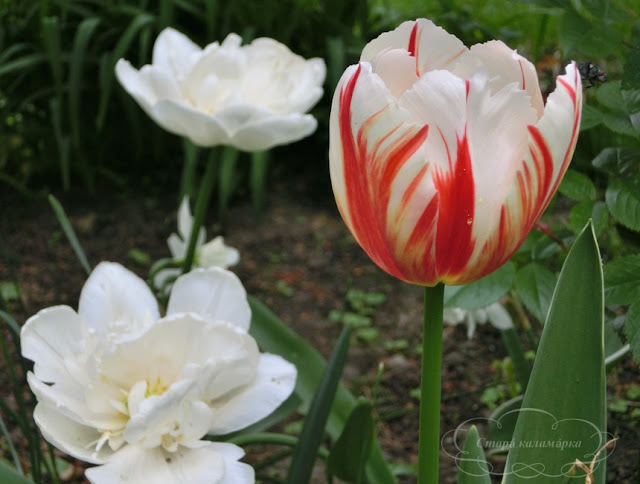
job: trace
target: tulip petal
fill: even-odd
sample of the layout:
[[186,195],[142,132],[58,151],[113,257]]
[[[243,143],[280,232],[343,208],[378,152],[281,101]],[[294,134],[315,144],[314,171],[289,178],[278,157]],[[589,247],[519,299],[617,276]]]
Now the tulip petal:
[[[144,484],[151,483],[174,484],[208,484],[224,482],[225,472],[225,457],[212,445],[206,445],[196,448],[181,447],[175,452],[168,452],[159,448],[153,449],[146,449],[140,446],[128,445],[112,456],[107,463],[101,466],[87,469],[86,476],[92,484]],[[238,484],[244,484],[247,480],[238,480]]]
[[197,269],[180,277],[176,281],[172,290],[167,309],[167,315],[189,312],[196,313],[212,321],[226,321],[246,331],[249,327],[251,318],[251,311],[247,301],[246,292],[239,279],[233,273],[217,267],[206,269]]
[[149,115],[152,111],[152,106],[161,99],[179,100],[182,96],[179,87],[174,78],[170,74],[156,66],[145,65],[139,71],[132,67],[130,63],[124,59],[120,59],[116,64],[115,69],[116,77],[122,86],[140,105]]
[[82,353],[84,339],[82,318],[71,308],[67,306],[54,306],[40,311],[25,323],[21,330],[21,343],[22,355],[34,362],[34,372],[37,378],[43,381],[54,383],[71,377],[70,371],[74,374],[82,374],[82,364],[76,361],[78,355]]
[[152,64],[171,74],[180,80],[191,70],[193,65],[201,51],[200,47],[191,41],[188,37],[172,28],[168,27],[161,32],[154,43],[152,58]]
[[96,266],[84,286],[80,296],[78,313],[88,324],[92,328],[98,331],[111,333],[115,337],[120,334],[124,337],[133,337],[137,332],[142,331],[159,318],[159,312],[156,300],[145,282],[133,273],[116,263],[102,262]]
[[108,445],[96,451],[96,445],[102,434],[95,427],[83,425],[61,413],[57,410],[54,404],[39,402],[36,406],[33,416],[35,421],[46,440],[59,449],[72,456],[87,462],[97,464],[105,462],[112,453]]
[[352,233],[369,256],[383,269],[402,280],[410,280],[406,271],[398,262],[398,255],[405,250],[398,245],[398,239],[407,236],[390,230],[390,225],[395,223],[393,210],[389,211],[389,200],[398,195],[393,185],[400,172],[405,180],[419,175],[424,166],[421,147],[427,137],[428,126],[408,122],[409,113],[399,105],[378,76],[373,73],[369,64],[363,62],[358,65],[348,68],[339,83],[334,98],[330,121],[330,173],[337,205]]
[[209,433],[216,435],[226,434],[246,427],[260,420],[273,412],[290,396],[295,386],[297,372],[296,367],[279,356],[270,354],[261,354],[258,366],[258,371],[254,381],[242,390],[226,400],[222,405],[216,406],[216,400],[212,402],[215,417]]
[[225,245],[224,240],[222,236],[218,236],[209,242],[201,246],[199,253],[199,265],[204,268],[215,267],[220,267],[225,269],[238,263],[240,259],[240,255],[237,249]]
[[239,127],[237,132],[231,138],[232,144],[240,149],[248,151],[263,151],[279,145],[291,143],[307,137],[317,129],[317,121],[311,114],[303,114],[293,113],[285,116],[273,116],[252,121],[243,126]]
[[452,69],[461,56],[468,50],[458,38],[450,34],[427,19],[420,19],[416,21],[406,21],[393,31],[384,33],[366,45],[361,56],[361,61],[368,61],[374,64],[376,56],[383,51],[391,49],[403,49],[409,52],[415,59],[415,71],[418,77],[427,71],[439,69]]
[[[181,256],[177,257],[174,254],[174,258],[180,258],[184,257],[186,250],[186,244],[188,243],[193,225],[193,218],[190,209],[188,196],[185,196],[181,202],[178,212],[177,218],[178,232],[183,242],[184,251]],[[196,242],[196,247],[200,246],[204,243],[206,236],[205,228],[201,227],[198,234],[198,239]],[[168,241],[170,249],[171,251],[171,245]],[[175,242],[171,242],[175,245]]]
[[255,480],[254,470],[251,466],[237,461],[244,456],[244,451],[239,447],[233,444],[218,442],[208,442],[207,445],[213,450],[223,456],[225,463],[225,476],[216,484],[253,484]]

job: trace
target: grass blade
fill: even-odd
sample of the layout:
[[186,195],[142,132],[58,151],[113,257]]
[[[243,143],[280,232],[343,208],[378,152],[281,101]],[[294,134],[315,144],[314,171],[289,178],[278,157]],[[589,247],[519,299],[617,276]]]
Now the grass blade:
[[87,274],[87,275],[91,275],[91,267],[89,263],[78,239],[61,204],[54,195],[50,194],[48,197],[49,202],[62,228],[64,233],[72,248],[78,260]]

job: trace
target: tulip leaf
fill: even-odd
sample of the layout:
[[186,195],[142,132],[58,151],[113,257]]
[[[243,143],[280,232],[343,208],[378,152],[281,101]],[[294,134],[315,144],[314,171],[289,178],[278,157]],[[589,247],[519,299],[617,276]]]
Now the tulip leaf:
[[83,250],[81,245],[69,220],[64,209],[56,197],[51,194],[48,197],[49,202],[62,228],[64,233],[68,240],[78,260],[84,269],[88,276],[91,274],[91,267]]
[[523,399],[505,468],[503,484],[528,483],[542,480],[546,483],[563,483],[571,472],[584,479],[585,472],[580,468],[574,469],[577,458],[588,467],[595,459],[594,484],[604,484],[606,452],[597,454],[606,443],[606,406],[603,331],[604,304],[603,297],[603,275],[597,243],[592,227],[589,223],[571,248],[559,277],[542,335],[531,377]]
[[333,446],[327,460],[327,467],[331,474],[345,481],[359,483],[363,482],[365,466],[371,453],[372,447],[372,440],[375,428],[372,412],[373,407],[370,401],[360,397],[357,404],[349,416],[342,433]]
[[553,293],[556,282],[556,276],[550,271],[544,267],[535,263],[531,263],[517,271],[516,278],[515,288],[526,308],[541,322],[545,321]]
[[[303,411],[308,408],[320,381],[326,364],[325,360],[311,345],[285,325],[278,317],[259,301],[250,297],[249,301],[252,311],[252,321],[250,332],[259,344],[263,351],[278,354],[296,366],[298,372],[295,392],[301,399],[303,403]],[[343,386],[339,384],[331,409],[325,429],[333,441],[338,439],[352,410],[356,405],[356,398]],[[372,452],[366,467],[368,484],[395,484],[396,480],[383,456],[377,440],[373,438]]]
[[621,305],[630,304],[640,300],[640,254],[617,258],[604,265],[605,298],[607,305]]
[[606,192],[606,202],[609,210],[617,222],[634,231],[640,231],[640,184],[637,179],[632,182],[624,181],[620,179],[615,179],[610,182]]
[[445,286],[444,303],[445,307],[458,307],[467,310],[473,310],[483,308],[495,302],[505,295],[513,285],[515,281],[516,271],[515,266],[510,262],[507,263],[494,272],[479,280],[463,286]]
[[0,481],[3,484],[34,484],[34,481],[18,473],[16,469],[11,466],[5,461],[0,459]]
[[589,177],[581,173],[574,170],[568,170],[565,174],[563,179],[558,189],[561,194],[576,201],[595,200],[596,196],[596,187]]
[[352,329],[352,325],[346,324],[342,330],[326,366],[311,403],[291,461],[286,481],[289,484],[295,484],[310,481],[320,445],[324,439],[326,423],[331,409],[347,358]]
[[636,362],[640,363],[640,298],[633,304],[632,304],[627,314],[627,318],[624,327],[625,336],[628,340]]
[[475,425],[472,425],[469,430],[464,445],[463,450],[460,456],[458,464],[459,470],[457,480],[457,484],[491,484],[490,476],[486,460],[477,429]]
[[523,396],[520,395],[505,402],[496,408],[491,414],[488,419],[488,436],[486,445],[489,455],[505,453],[510,449],[514,431],[522,402]]

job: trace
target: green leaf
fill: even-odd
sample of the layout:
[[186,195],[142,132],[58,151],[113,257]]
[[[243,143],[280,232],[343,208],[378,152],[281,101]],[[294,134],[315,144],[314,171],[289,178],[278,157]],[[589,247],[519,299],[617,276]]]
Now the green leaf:
[[[541,339],[530,380],[525,394],[513,437],[513,445],[507,459],[503,484],[539,482],[563,484],[577,458],[590,465],[589,456],[595,454],[607,442],[606,429],[606,405],[603,336],[603,277],[598,247],[592,227],[589,223],[571,248],[559,277]],[[594,475],[594,484],[604,484],[606,453],[601,453]],[[584,472],[578,468],[575,475],[584,477]]]
[[606,192],[606,203],[608,208],[615,220],[630,229],[636,231],[640,231],[640,188],[637,183],[632,183],[619,179],[615,179],[610,182]]
[[597,109],[593,107],[588,104],[584,104],[582,110],[581,122],[580,127],[580,131],[585,131],[601,124],[603,120],[603,114]]
[[80,243],[62,206],[54,195],[50,194],[48,197],[48,201],[53,209],[56,216],[78,260],[84,269],[88,276],[91,274],[91,267],[88,261]]
[[347,323],[343,328],[325,368],[322,378],[319,383],[304,422],[303,428],[293,455],[286,480],[287,484],[295,484],[310,481],[320,445],[324,438],[326,424],[336,393],[348,354],[352,326]]
[[457,484],[490,484],[491,480],[486,460],[476,426],[472,424],[466,437],[464,447],[458,463],[459,470],[457,480]]
[[267,171],[269,156],[269,151],[260,151],[251,153],[250,183],[251,189],[251,196],[254,209],[254,214],[258,220],[263,212],[264,205],[266,181],[267,181]]
[[[258,342],[263,351],[280,355],[288,361],[295,365],[298,371],[295,392],[301,399],[303,403],[303,411],[309,406],[323,373],[326,363],[323,357],[308,343],[285,325],[281,320],[259,301],[250,297],[249,301],[252,311],[252,323],[250,329],[250,333]],[[356,400],[353,396],[344,386],[339,385],[325,429],[333,441],[339,437],[352,410],[356,404]],[[374,438],[372,454],[367,465],[367,483],[372,484],[395,484],[396,480],[384,458],[376,439]]]
[[631,170],[637,169],[640,157],[640,150],[633,147],[620,147],[614,148],[613,147],[603,149],[592,161],[593,166],[599,168],[603,169],[615,175],[621,175]]
[[556,276],[550,271],[544,267],[536,263],[532,263],[525,266],[518,271],[516,277],[515,289],[526,307],[540,322],[544,322],[546,318],[555,286],[556,282]]
[[606,321],[604,327],[604,340],[605,362],[607,368],[615,363],[628,353],[630,349],[629,345],[624,344],[614,327],[614,321]]
[[520,395],[503,403],[494,410],[489,417],[488,422],[488,433],[487,446],[489,455],[504,453],[508,451],[513,438],[513,434],[517,421],[523,398],[524,396]]
[[495,302],[505,295],[513,285],[515,281],[516,272],[515,267],[512,262],[508,262],[494,272],[479,280],[463,286],[445,286],[444,303],[445,307],[459,307],[467,310],[471,310],[483,308]]
[[349,416],[342,433],[333,446],[327,460],[327,467],[330,473],[342,480],[359,483],[363,481],[365,466],[372,450],[372,439],[375,428],[372,413],[373,405],[367,400],[361,397]]
[[640,255],[632,255],[624,257],[617,258],[604,265],[605,296],[607,305],[621,305],[630,304],[640,300]]
[[630,345],[636,362],[640,364],[640,300],[637,300],[629,309],[624,327],[624,333]]
[[11,466],[4,460],[0,460],[0,481],[3,484],[34,484],[34,482],[26,477],[20,474]]
[[596,196],[596,187],[588,176],[574,170],[568,170],[565,174],[563,179],[558,189],[560,193],[567,197],[577,201],[595,200]]

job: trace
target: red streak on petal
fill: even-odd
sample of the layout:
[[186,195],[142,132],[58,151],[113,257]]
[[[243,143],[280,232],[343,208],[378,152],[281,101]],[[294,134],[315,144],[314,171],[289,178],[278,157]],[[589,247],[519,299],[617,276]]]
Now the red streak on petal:
[[[528,128],[530,136],[535,146],[530,146],[530,152],[535,166],[538,184],[536,188],[536,194],[530,194],[535,196],[535,206],[544,208],[546,199],[551,186],[554,166],[553,159],[551,152],[547,144],[545,139],[537,127],[530,125]],[[538,218],[539,214],[535,217]]]
[[412,30],[410,35],[409,42],[407,49],[407,50],[411,56],[415,56],[416,54],[416,43],[418,27],[418,22],[415,22]]
[[[367,119],[358,130],[357,139],[354,139],[351,108],[354,90],[361,72],[361,65],[340,91],[339,122],[343,156],[343,168],[349,217],[344,219],[351,222],[350,229],[367,254],[382,268],[398,278],[408,279],[402,267],[402,261],[398,261],[394,252],[392,242],[387,239],[387,214],[392,184],[399,170],[424,142],[428,131],[428,125],[406,130],[400,134],[395,133],[401,126],[395,127],[369,147],[367,142],[379,117],[386,115],[387,107]],[[388,138],[394,134],[398,136],[392,143],[388,143]]]
[[438,282],[438,275],[437,266],[433,260],[434,255],[432,250],[433,244],[437,229],[436,225],[440,198],[437,194],[429,203],[419,218],[411,235],[406,245],[406,250],[407,254],[417,253],[422,255],[422,257],[414,257],[411,269],[412,273],[417,275],[418,279],[425,284],[434,283]]
[[524,71],[521,60],[518,61],[521,72],[521,78],[522,90],[525,90],[526,92],[526,83]]
[[472,234],[475,197],[475,188],[470,154],[466,132],[463,137],[458,140],[457,151],[457,158],[452,171],[443,174],[436,171],[433,179],[435,187],[439,195],[439,209],[437,225],[436,252],[435,258],[438,274],[444,277],[448,274],[456,274],[464,270],[473,251],[474,245]]

